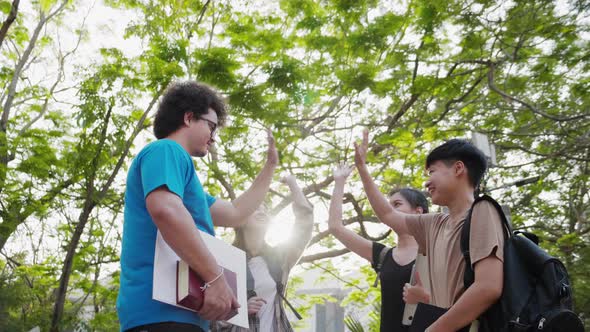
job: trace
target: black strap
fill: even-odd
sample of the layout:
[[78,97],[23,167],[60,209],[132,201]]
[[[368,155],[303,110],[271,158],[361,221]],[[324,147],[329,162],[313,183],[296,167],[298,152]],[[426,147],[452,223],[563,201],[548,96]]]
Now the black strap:
[[250,291],[254,291],[255,289],[255,281],[251,271],[248,265],[246,263],[247,281],[247,290]]
[[380,277],[381,269],[383,265],[385,258],[387,254],[391,248],[386,247],[388,246],[383,246],[379,254],[377,263],[374,267],[374,268],[377,273],[376,279],[375,280],[373,284],[373,287],[377,287]]
[[460,243],[463,256],[465,261],[464,284],[464,288],[467,289],[474,281],[474,272],[471,265],[469,240],[470,242],[470,227],[473,205],[468,212],[466,219],[463,224]]
[[289,307],[298,320],[300,320],[303,318],[302,317],[293,306],[287,299],[284,295],[283,293],[284,291],[284,286],[282,283],[278,282],[277,285],[277,292],[286,305]]
[[270,274],[272,278],[276,283],[277,291],[280,297],[284,302],[291,310],[298,320],[302,320],[302,317],[293,306],[287,299],[283,294],[285,287],[282,283],[283,273],[283,255],[277,255],[275,250],[274,252],[272,248],[266,245],[265,246],[262,257],[266,263]]
[[469,244],[472,213],[475,205],[481,201],[488,201],[495,207],[501,219],[503,225],[507,231],[505,235],[505,239],[509,238],[512,233],[512,229],[499,203],[489,196],[486,194],[476,198],[469,210],[461,232],[461,237],[460,244],[462,253],[466,264],[464,276],[464,286],[466,290],[474,281],[474,271],[471,263],[470,254],[470,242]]

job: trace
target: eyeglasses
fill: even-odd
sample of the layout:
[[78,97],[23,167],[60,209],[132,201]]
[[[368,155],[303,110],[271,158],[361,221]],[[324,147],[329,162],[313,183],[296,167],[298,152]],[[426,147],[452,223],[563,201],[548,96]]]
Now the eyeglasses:
[[207,122],[211,133],[211,137],[213,137],[216,133],[217,128],[218,124],[208,119],[202,117],[198,117],[198,119],[203,120]]

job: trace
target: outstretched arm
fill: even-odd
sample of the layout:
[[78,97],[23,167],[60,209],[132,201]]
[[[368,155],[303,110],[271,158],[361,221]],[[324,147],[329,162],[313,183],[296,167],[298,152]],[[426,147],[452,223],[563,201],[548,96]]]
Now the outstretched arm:
[[312,208],[311,204],[309,203],[302,190],[298,184],[296,179],[294,175],[289,174],[282,177],[280,181],[284,184],[288,186],[291,192],[292,199],[294,204],[305,207]]
[[246,222],[248,216],[252,214],[259,206],[263,201],[267,193],[275,170],[278,164],[278,155],[275,144],[274,138],[270,130],[267,130],[268,147],[267,158],[265,165],[252,184],[243,194],[231,202],[219,199],[210,207],[210,210],[214,225],[228,227],[237,227]]
[[295,224],[289,241],[285,243],[281,246],[281,250],[284,250],[284,262],[288,269],[292,268],[297,262],[311,239],[313,228],[313,207],[304,195],[302,190],[297,183],[296,178],[290,174],[281,178],[281,182],[287,185],[291,192],[291,196],[293,200],[292,207],[295,218]]
[[405,214],[397,211],[392,207],[387,198],[383,196],[378,187],[372,178],[366,164],[366,158],[368,147],[368,131],[366,128],[363,132],[363,137],[362,142],[360,145],[355,142],[355,163],[365,191],[372,208],[380,221],[392,228],[398,235],[408,234],[409,232],[405,222]]
[[330,233],[332,234],[349,249],[372,263],[372,242],[366,239],[345,227],[342,222],[342,206],[344,190],[344,186],[347,178],[350,174],[352,170],[352,167],[345,165],[341,165],[334,170],[334,180],[335,184],[330,204],[328,224]]

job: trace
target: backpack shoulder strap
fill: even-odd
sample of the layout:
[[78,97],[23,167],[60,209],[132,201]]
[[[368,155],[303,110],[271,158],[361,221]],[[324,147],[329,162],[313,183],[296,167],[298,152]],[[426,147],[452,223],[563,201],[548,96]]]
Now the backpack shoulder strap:
[[373,243],[374,246],[380,246],[381,248],[378,257],[377,262],[374,263],[373,267],[377,274],[376,278],[373,284],[373,287],[377,287],[379,280],[381,269],[383,265],[386,255],[394,248],[391,248],[376,242]]
[[471,265],[469,239],[470,241],[470,228],[472,211],[475,200],[473,204],[467,214],[467,216],[462,226],[460,243],[461,251],[465,261],[464,284],[464,288],[467,289],[474,281],[474,272]]
[[463,256],[465,261],[464,286],[466,290],[474,281],[474,271],[472,267],[470,256],[470,244],[469,244],[472,214],[474,206],[481,201],[487,201],[491,203],[498,212],[503,225],[507,231],[507,237],[510,237],[512,233],[512,229],[499,203],[491,197],[485,194],[476,198],[468,212],[462,228],[461,234],[460,245]]

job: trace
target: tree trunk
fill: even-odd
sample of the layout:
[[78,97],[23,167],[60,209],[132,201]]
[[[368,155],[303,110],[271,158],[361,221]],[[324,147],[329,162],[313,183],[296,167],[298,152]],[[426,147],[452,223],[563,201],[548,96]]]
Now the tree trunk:
[[91,195],[88,195],[88,199],[80,216],[71,240],[68,246],[67,251],[66,258],[65,258],[56,299],[52,316],[52,321],[50,331],[53,332],[59,332],[59,325],[62,316],[66,298],[67,288],[71,274],[73,262],[76,250],[86,225],[89,219],[91,211],[95,207],[95,203],[90,199]]

